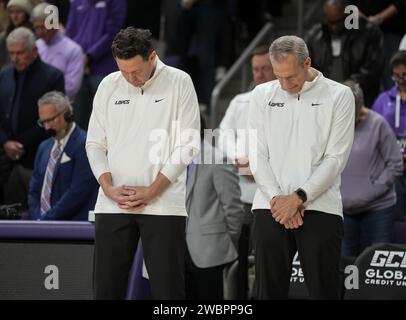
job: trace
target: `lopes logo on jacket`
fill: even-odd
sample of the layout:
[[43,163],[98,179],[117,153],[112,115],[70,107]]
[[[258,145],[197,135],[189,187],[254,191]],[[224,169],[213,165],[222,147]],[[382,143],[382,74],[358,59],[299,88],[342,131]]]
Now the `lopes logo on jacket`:
[[115,100],[115,105],[128,104],[130,103],[130,100],[117,100],[116,102]]
[[267,104],[271,107],[284,107],[285,104],[283,103],[278,102],[280,103],[271,102],[271,101]]

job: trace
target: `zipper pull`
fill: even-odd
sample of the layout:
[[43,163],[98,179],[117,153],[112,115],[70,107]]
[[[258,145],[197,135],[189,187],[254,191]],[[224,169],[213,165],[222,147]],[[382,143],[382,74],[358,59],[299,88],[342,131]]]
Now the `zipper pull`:
[[298,94],[298,102],[300,99],[300,94]]

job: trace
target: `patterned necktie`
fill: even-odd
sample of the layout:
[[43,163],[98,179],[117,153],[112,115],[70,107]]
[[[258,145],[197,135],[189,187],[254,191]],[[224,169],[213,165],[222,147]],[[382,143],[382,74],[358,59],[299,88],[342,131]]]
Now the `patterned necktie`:
[[57,147],[52,151],[47,166],[43,186],[41,194],[41,205],[40,209],[41,211],[41,215],[44,216],[51,208],[51,196],[53,177],[56,165],[60,156],[62,152],[62,146],[58,143]]

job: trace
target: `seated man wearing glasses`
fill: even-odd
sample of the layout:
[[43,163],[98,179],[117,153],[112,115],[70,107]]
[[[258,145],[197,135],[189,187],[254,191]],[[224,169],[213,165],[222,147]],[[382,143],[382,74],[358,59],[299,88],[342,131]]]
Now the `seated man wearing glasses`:
[[36,220],[88,220],[89,209],[93,211],[98,191],[98,185],[91,171],[86,154],[85,146],[86,134],[73,120],[72,107],[67,97],[60,92],[52,91],[40,98],[38,102],[38,112],[39,116],[38,125],[44,128],[47,133],[52,137],[46,140],[40,145],[35,159],[34,170],[30,183],[28,203],[30,216]]

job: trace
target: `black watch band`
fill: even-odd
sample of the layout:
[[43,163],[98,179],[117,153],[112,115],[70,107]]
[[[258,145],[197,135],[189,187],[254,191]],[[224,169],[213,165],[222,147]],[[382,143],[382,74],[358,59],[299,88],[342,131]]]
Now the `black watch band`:
[[295,191],[295,192],[297,195],[302,201],[304,204],[307,200],[307,195],[305,191],[302,189],[300,188]]

